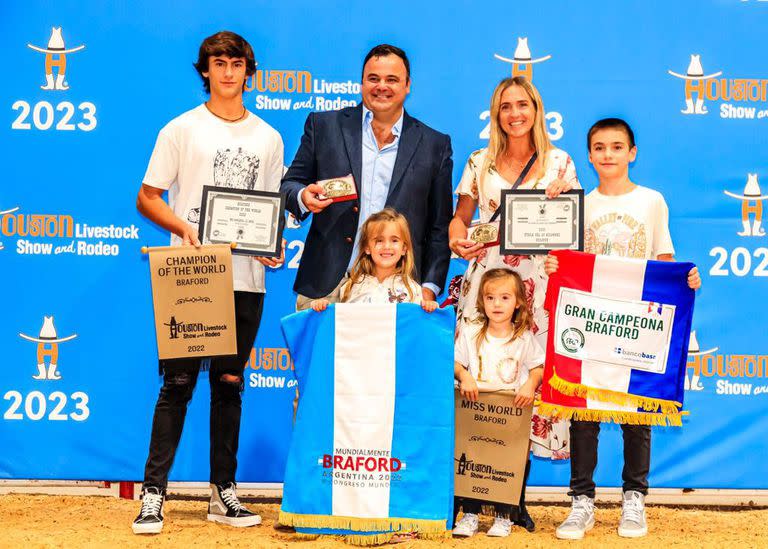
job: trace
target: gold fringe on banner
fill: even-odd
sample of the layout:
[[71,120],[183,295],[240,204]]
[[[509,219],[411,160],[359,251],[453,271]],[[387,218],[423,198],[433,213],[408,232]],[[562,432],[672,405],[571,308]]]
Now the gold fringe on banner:
[[565,395],[602,401],[624,406],[629,405],[636,406],[644,410],[669,415],[679,414],[682,404],[674,401],[643,396],[605,389],[592,387],[568,381],[558,376],[556,370],[553,369],[553,375],[549,382],[552,388]]
[[278,522],[283,525],[288,526],[311,528],[322,528],[348,530],[353,530],[363,532],[372,532],[383,531],[388,533],[407,532],[415,531],[421,534],[444,534],[446,530],[446,520],[435,520],[400,518],[395,517],[387,518],[366,518],[339,516],[299,514],[287,512],[280,510]]
[[547,403],[542,403],[539,407],[539,415],[560,419],[574,419],[583,421],[612,422],[620,424],[660,426],[682,426],[682,416],[688,412],[664,413],[657,413],[635,412],[612,410],[603,410],[575,408]]
[[306,533],[296,532],[295,535],[296,538],[302,541],[312,541],[316,540],[321,536],[318,534],[310,534]]
[[356,535],[352,534],[344,536],[347,543],[351,545],[360,546],[369,546],[385,544],[389,542],[395,534],[388,531],[388,533],[383,533],[367,535]]

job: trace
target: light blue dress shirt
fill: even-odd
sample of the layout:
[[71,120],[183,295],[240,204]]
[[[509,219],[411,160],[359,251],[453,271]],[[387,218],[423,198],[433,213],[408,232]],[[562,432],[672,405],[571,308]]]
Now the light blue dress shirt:
[[[360,186],[360,208],[358,225],[348,270],[352,267],[357,255],[362,225],[370,215],[384,209],[389,190],[396,159],[403,122],[403,113],[391,129],[395,140],[379,149],[372,126],[373,113],[363,105],[362,110],[362,168]],[[441,291],[436,285],[426,282],[423,286],[431,290],[437,295]],[[303,204],[303,191],[299,198],[300,206],[303,211],[308,211]]]
[[353,249],[353,253],[348,266],[348,271],[356,259],[362,225],[369,216],[384,209],[396,160],[403,120],[402,114],[392,128],[394,140],[390,143],[379,149],[372,126],[373,113],[363,105],[362,132],[362,151],[361,194],[359,218]]

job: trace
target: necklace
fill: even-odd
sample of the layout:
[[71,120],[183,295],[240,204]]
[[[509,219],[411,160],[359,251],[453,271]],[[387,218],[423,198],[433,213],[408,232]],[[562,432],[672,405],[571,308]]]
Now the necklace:
[[217,114],[218,113],[213,112],[206,101],[205,105],[208,111],[215,116],[220,119],[231,123],[240,121],[246,117],[247,111],[243,104],[243,111],[241,115],[237,118],[233,119],[226,118]]

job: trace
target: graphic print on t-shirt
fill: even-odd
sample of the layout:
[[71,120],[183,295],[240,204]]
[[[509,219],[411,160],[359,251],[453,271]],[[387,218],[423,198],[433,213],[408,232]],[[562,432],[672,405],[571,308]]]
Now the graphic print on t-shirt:
[[585,237],[586,252],[598,254],[637,258],[644,258],[646,253],[646,232],[645,225],[627,214],[614,212],[602,216],[587,227]]
[[240,146],[237,150],[225,149],[218,149],[214,161],[214,185],[232,188],[254,190],[256,185],[260,161],[256,155],[250,154],[244,151]]

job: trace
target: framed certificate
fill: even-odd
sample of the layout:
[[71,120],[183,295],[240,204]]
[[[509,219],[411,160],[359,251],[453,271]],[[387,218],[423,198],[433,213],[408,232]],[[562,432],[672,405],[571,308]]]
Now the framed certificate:
[[229,244],[234,242],[238,245],[232,250],[232,254],[250,255],[268,257],[279,257],[281,253],[285,204],[283,195],[276,192],[259,191],[210,186],[204,186],[200,213],[199,238],[202,244]]
[[552,250],[566,249],[584,251],[584,229],[583,225],[584,205],[584,189],[574,189],[551,199],[546,198],[544,190],[501,190],[500,254],[504,255],[517,254],[523,255],[532,254],[545,254]]

